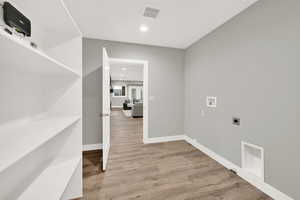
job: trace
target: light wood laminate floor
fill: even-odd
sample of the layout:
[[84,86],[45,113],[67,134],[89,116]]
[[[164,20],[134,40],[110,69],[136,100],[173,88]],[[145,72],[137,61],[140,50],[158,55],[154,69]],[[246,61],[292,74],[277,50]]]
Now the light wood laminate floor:
[[273,200],[234,174],[230,172],[222,166],[192,146],[183,141],[155,144],[144,145],[142,142],[142,119],[133,119],[125,117],[121,110],[113,110],[111,120],[111,134],[112,136],[110,156],[107,172],[103,173],[100,169],[100,158],[101,154],[99,151],[95,151],[84,153],[84,200],[127,200],[131,199],[152,200]]

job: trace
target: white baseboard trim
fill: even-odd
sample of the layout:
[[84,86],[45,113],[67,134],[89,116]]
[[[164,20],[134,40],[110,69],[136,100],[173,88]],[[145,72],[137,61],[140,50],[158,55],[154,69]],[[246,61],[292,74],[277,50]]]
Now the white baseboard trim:
[[276,200],[294,200],[294,199],[283,193],[267,183],[260,180],[254,176],[246,172],[242,169],[241,168],[238,172],[238,175],[245,180],[265,193],[271,197]]
[[272,186],[262,181],[258,178],[255,176],[248,173],[240,167],[234,164],[223,157],[210,150],[210,149],[202,145],[194,139],[190,138],[190,137],[185,135],[184,138],[185,141],[201,151],[227,168],[236,171],[239,176],[245,180],[265,193],[271,197],[276,200],[295,200],[293,199],[287,195],[281,192]]
[[123,108],[123,106],[112,106],[112,108]]
[[175,135],[177,136],[172,136],[160,137],[152,138],[148,138],[144,140],[144,144],[162,143],[167,142],[177,141],[181,140],[185,140],[185,135]]
[[93,144],[83,145],[83,151],[89,151],[102,149],[102,144],[98,143],[99,144]]
[[202,145],[195,140],[187,136],[185,136],[185,141],[187,142],[207,155],[213,159],[218,162],[225,167],[229,169],[231,169],[237,172],[239,168],[239,167],[221,156],[212,151],[206,147]]

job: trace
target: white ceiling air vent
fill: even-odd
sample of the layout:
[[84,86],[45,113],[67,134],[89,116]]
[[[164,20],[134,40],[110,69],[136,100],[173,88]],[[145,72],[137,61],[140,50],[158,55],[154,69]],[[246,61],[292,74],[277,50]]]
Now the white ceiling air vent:
[[155,18],[157,17],[160,11],[161,10],[149,7],[146,7],[144,13],[144,17]]

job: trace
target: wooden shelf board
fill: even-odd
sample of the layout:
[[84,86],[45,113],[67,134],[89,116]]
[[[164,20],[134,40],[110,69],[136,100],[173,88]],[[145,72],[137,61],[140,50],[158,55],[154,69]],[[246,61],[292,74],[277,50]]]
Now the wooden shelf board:
[[0,60],[1,70],[5,70],[5,67],[10,68],[14,67],[19,69],[23,71],[23,72],[28,71],[42,75],[54,75],[71,76],[80,77],[81,75],[69,67],[50,57],[43,52],[30,46],[29,41],[25,41],[27,40],[14,35],[10,35],[4,31],[5,30],[0,29],[0,49],[1,53],[0,56]]
[[25,124],[21,123],[14,124],[10,124],[9,127],[0,128],[0,134],[1,138],[0,145],[0,172],[4,170],[25,156],[41,146],[54,137],[73,124],[81,118],[78,116],[73,116],[71,117],[55,117],[45,118],[38,120],[31,121]]
[[37,177],[35,181],[22,193],[18,200],[31,200],[35,199],[52,200],[56,200],[60,199],[68,184],[71,178],[74,173],[80,162],[81,158],[76,158],[69,160],[65,161],[58,164],[52,165],[44,170],[41,175]]

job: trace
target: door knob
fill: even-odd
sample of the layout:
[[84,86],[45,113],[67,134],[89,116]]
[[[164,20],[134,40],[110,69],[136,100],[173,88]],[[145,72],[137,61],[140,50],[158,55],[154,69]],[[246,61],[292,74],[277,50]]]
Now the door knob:
[[102,113],[101,112],[100,117],[107,117],[111,115],[107,113],[106,113]]

